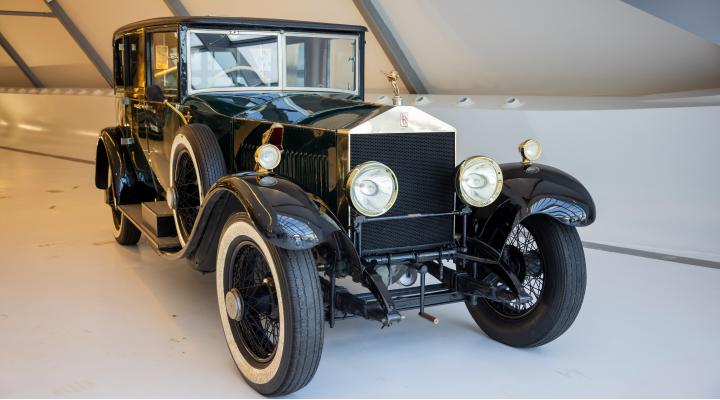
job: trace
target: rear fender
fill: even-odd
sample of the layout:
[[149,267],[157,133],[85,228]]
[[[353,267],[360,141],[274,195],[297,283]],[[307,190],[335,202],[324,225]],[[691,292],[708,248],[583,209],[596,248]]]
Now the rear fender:
[[540,164],[524,165],[520,163],[501,164],[504,180],[501,194],[496,201],[489,206],[473,209],[470,234],[482,241],[500,254],[507,238],[514,227],[524,219],[532,215],[539,214],[547,215],[564,224],[577,227],[590,225],[596,219],[596,209],[593,199],[585,187],[574,177],[556,168]]
[[[155,193],[153,178],[146,171],[150,170],[145,166],[140,172],[136,167],[136,163],[145,163],[142,153],[142,149],[130,139],[128,146],[122,143],[124,135],[121,127],[110,127],[102,130],[98,138],[96,149],[95,178],[95,186],[99,189],[107,189],[109,185],[107,167],[111,166],[114,194],[120,204],[137,203],[154,199]],[[142,156],[137,156],[138,152]]]
[[134,172],[127,162],[121,143],[122,134],[120,128],[116,127],[110,127],[102,130],[98,138],[96,149],[95,178],[95,184],[98,189],[107,189],[109,185],[107,168],[110,166],[112,173],[113,185],[116,197],[120,199],[120,195],[126,187],[134,185],[136,178]]

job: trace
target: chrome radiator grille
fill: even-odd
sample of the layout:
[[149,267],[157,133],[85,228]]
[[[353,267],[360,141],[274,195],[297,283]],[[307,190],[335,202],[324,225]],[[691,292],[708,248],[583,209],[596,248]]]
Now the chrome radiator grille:
[[[453,178],[455,167],[455,135],[452,131],[439,133],[358,134],[350,136],[350,156],[351,168],[367,161],[378,161],[390,167],[398,175],[399,193],[393,208],[382,216],[397,216],[415,214],[445,213],[453,211],[455,198]],[[362,246],[363,254],[383,253],[391,250],[414,249],[434,247],[450,244],[453,239],[453,216],[444,216],[401,220],[370,222],[364,223],[362,229]],[[353,211],[353,218],[357,216]]]

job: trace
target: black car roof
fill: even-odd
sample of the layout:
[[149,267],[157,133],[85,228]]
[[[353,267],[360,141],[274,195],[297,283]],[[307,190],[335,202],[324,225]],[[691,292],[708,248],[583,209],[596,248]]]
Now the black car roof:
[[116,30],[115,35],[142,28],[158,26],[180,24],[193,27],[233,28],[256,29],[264,29],[275,30],[284,29],[304,31],[317,31],[341,33],[358,33],[368,31],[364,26],[299,21],[289,20],[231,17],[189,16],[187,17],[166,17],[149,19],[136,22],[126,25]]

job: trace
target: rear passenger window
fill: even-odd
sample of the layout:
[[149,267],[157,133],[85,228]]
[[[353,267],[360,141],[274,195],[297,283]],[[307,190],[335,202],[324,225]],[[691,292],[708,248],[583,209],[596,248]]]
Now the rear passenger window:
[[172,96],[177,94],[178,78],[178,72],[177,68],[178,62],[178,41],[177,32],[164,32],[160,33],[153,33],[151,37],[151,44],[150,61],[152,85],[157,85],[167,94]]
[[132,34],[127,37],[127,47],[126,49],[129,53],[129,64],[128,73],[132,86],[136,88],[145,88],[145,69],[142,56],[142,52],[144,48],[139,34]]
[[116,39],[113,46],[113,57],[114,79],[116,88],[123,88],[125,84],[124,79],[124,72],[123,68],[124,64],[124,37],[119,37],[121,38]]

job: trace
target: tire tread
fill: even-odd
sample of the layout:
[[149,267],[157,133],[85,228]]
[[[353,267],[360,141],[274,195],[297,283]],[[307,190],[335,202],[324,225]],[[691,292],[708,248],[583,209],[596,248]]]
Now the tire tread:
[[[543,259],[546,264],[545,290],[553,286],[553,294],[543,293],[541,300],[546,306],[541,309],[537,308],[527,315],[518,319],[509,319],[501,316],[485,302],[478,302],[477,306],[466,303],[472,317],[483,331],[493,339],[514,347],[537,347],[548,343],[556,339],[569,329],[578,315],[584,298],[587,279],[583,246],[575,227],[565,225],[550,217],[542,215],[530,216],[523,222],[531,232],[541,249]],[[548,267],[553,269],[553,275],[547,274]],[[548,266],[548,262],[556,265]]]
[[277,249],[285,263],[284,268],[287,275],[290,296],[287,300],[291,310],[295,314],[293,320],[299,322],[293,326],[293,333],[288,332],[292,337],[303,343],[292,343],[292,348],[289,357],[288,375],[285,380],[272,395],[282,395],[294,392],[307,385],[314,375],[318,367],[322,351],[324,323],[323,318],[322,296],[314,260],[310,251],[292,251]]
[[123,215],[121,217],[120,230],[119,234],[115,238],[118,243],[122,245],[135,245],[139,240],[141,236],[141,231],[135,226]]
[[203,186],[206,194],[211,185],[221,177],[226,174],[227,168],[225,164],[222,152],[215,135],[211,129],[207,126],[202,124],[190,124],[180,128],[179,133],[184,134],[193,149],[198,165],[200,175],[203,180]]

